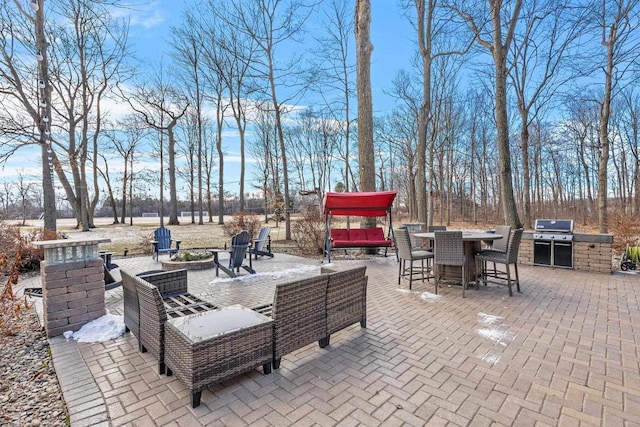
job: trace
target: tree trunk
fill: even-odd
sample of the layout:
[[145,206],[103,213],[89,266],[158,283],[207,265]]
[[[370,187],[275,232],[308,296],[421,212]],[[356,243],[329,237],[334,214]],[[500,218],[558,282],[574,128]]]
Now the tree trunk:
[[[57,230],[55,192],[53,184],[53,172],[52,149],[50,139],[51,122],[45,123],[42,119],[42,115],[38,118],[38,127],[40,132],[39,139],[41,150],[42,174],[43,197],[44,219],[44,229],[53,235]],[[49,66],[47,51],[48,44],[45,36],[44,23],[44,0],[38,0],[39,7],[35,14],[35,32],[37,49],[42,56],[42,60],[38,62],[38,73],[39,79],[43,81],[45,86],[40,93],[45,106],[43,110],[44,116],[51,118],[51,89],[48,70]],[[49,237],[45,235],[45,239]]]
[[169,164],[168,168],[170,189],[169,214],[169,218],[168,225],[179,225],[178,215],[177,200],[176,166],[175,159],[175,138],[173,128],[177,122],[175,118],[167,128],[168,136]]
[[524,223],[525,227],[530,228],[532,223],[531,218],[531,194],[530,190],[531,186],[529,162],[529,140],[528,117],[527,111],[525,109],[521,109],[520,113],[522,122],[521,137],[521,149],[523,173],[523,177],[524,219]]
[[[513,189],[509,140],[509,125],[507,115],[507,89],[506,80],[507,76],[506,57],[508,46],[503,46],[502,41],[500,7],[493,6],[491,11],[493,23],[493,54],[495,66],[495,95],[497,138],[499,157],[499,172],[501,196],[505,222],[513,228],[522,228],[518,214]],[[517,19],[517,13],[515,13],[513,19]],[[515,5],[518,10],[520,5]]]
[[605,71],[605,84],[600,113],[599,139],[600,143],[600,155],[598,171],[598,195],[597,199],[598,211],[598,227],[600,233],[608,233],[607,203],[608,189],[607,175],[609,155],[609,149],[608,126],[611,110],[612,76],[614,69],[614,48],[616,40],[616,30],[617,26],[613,24],[608,42],[603,42],[607,47],[607,67]]
[[[373,146],[373,112],[370,71],[371,55],[373,48],[370,39],[371,6],[369,0],[356,0],[355,13],[356,61],[357,61],[356,78],[358,109],[358,137],[359,157],[360,191],[375,191],[375,162]],[[367,218],[361,222],[365,228],[374,227],[376,223],[375,218]]]

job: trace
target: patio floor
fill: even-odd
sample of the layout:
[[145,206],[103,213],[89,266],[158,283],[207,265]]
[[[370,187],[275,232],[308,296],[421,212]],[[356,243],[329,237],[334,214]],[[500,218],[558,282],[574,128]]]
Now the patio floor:
[[[55,366],[71,416],[71,426],[98,425],[297,425],[367,425],[424,425],[479,426],[496,425],[623,426],[640,425],[640,275],[618,273],[607,275],[569,270],[520,266],[521,292],[510,298],[506,288],[494,285],[469,290],[464,300],[459,287],[444,287],[438,296],[433,294],[433,283],[416,281],[411,292],[406,281],[397,286],[397,264],[393,256],[363,260],[333,259],[337,266],[366,265],[369,278],[367,330],[357,324],[331,336],[331,345],[324,350],[313,344],[283,358],[281,368],[266,376],[258,369],[203,392],[201,405],[193,410],[189,403],[189,392],[180,381],[157,373],[157,361],[148,353],[139,353],[135,338],[128,333],[115,340],[97,344],[78,343],[59,337],[50,340]],[[254,268],[259,272],[284,270],[305,265],[321,266],[315,261],[278,254],[274,258],[255,261]],[[206,297],[211,295],[213,270],[189,271],[189,292]],[[135,273],[160,267],[148,257],[115,260],[122,268]],[[107,306],[112,313],[122,313],[122,288],[107,291]],[[243,281],[228,284],[242,287]]]

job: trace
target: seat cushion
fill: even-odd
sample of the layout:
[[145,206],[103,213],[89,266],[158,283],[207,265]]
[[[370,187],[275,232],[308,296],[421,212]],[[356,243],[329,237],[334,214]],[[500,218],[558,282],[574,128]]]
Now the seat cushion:
[[424,250],[416,250],[412,251],[412,257],[414,260],[417,259],[426,259],[433,258],[434,256],[433,252]]
[[495,262],[502,263],[506,263],[506,254],[507,253],[493,250],[486,250],[482,251],[475,256],[476,260]]

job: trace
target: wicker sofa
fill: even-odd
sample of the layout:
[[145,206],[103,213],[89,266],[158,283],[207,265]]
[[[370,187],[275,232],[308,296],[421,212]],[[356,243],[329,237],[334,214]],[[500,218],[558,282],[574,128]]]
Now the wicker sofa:
[[351,325],[359,322],[362,328],[366,328],[366,294],[368,278],[365,274],[367,267],[360,267],[341,271],[333,271],[325,270],[329,280],[328,280],[326,300],[326,318],[327,328],[326,335],[321,346],[329,345],[330,335]]
[[[158,370],[160,374],[165,374],[164,354],[165,324],[169,316],[173,318],[202,312],[217,308],[217,307],[187,292],[187,270],[181,270],[163,271],[134,276],[121,269],[123,284],[125,290],[125,326],[137,335],[140,350],[144,352],[149,351],[158,361]],[[138,305],[138,313],[134,304],[137,299]],[[131,293],[135,288],[135,298]]]
[[255,310],[273,318],[273,368],[278,369],[283,356],[316,341],[322,349],[330,343],[330,335],[359,321],[362,327],[366,327],[366,294],[367,278],[365,274],[366,266],[342,271],[324,269],[321,275],[276,285],[273,304],[254,308]]

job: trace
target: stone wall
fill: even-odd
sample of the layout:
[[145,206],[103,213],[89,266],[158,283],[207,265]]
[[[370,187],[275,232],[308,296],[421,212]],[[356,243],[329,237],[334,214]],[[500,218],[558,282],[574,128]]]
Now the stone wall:
[[[609,234],[586,234],[574,233],[574,240],[573,250],[574,260],[574,270],[590,271],[601,273],[611,273],[613,269],[612,266],[612,251],[613,235]],[[533,232],[525,232],[519,249],[518,262],[524,265],[533,265]]]

